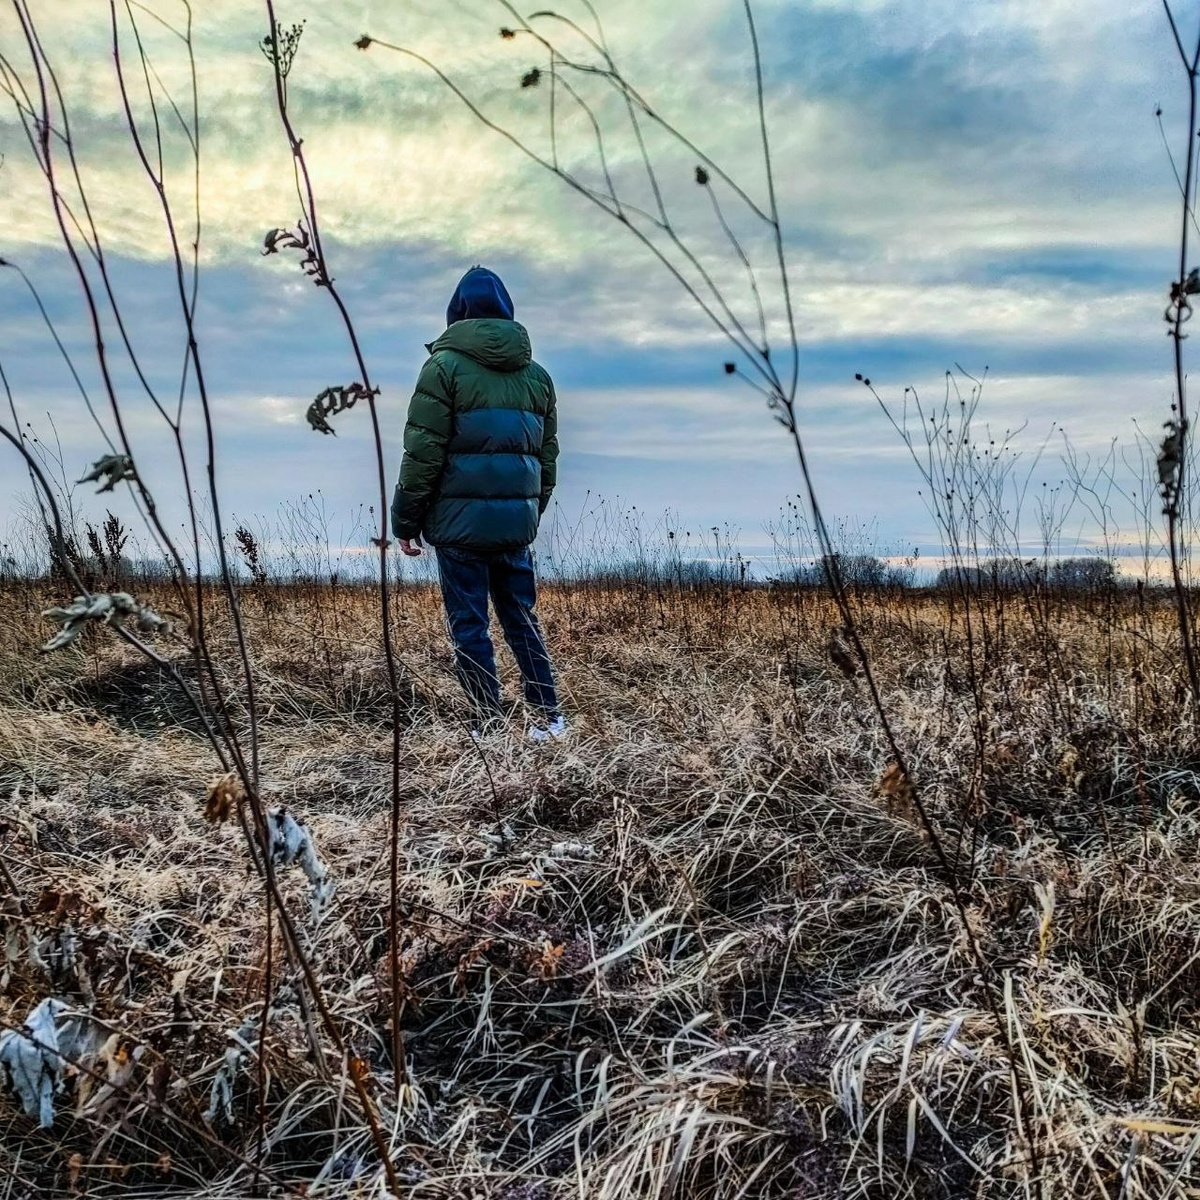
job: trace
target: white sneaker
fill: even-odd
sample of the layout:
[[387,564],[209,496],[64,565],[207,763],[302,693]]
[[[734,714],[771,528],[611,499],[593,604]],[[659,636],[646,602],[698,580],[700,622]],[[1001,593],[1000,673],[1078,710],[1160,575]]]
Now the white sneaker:
[[552,740],[557,741],[563,741],[570,735],[565,718],[559,714],[544,725],[537,724],[531,725],[528,731],[529,740],[536,743],[544,743]]

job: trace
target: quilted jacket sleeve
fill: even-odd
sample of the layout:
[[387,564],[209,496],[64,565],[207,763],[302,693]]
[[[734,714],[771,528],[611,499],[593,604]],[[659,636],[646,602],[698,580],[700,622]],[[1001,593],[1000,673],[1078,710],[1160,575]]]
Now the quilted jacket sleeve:
[[427,512],[435,496],[438,483],[446,463],[447,447],[451,435],[453,403],[452,388],[438,359],[434,356],[427,360],[419,376],[414,394],[410,402],[404,436],[404,453],[398,482],[391,507],[392,531],[397,538],[411,539],[419,535]]
[[557,403],[553,383],[547,375],[546,380],[549,392],[549,406],[544,418],[544,429],[542,446],[540,455],[541,465],[541,485],[539,505],[539,512],[544,512],[548,506],[557,480],[557,461],[559,453],[557,410]]

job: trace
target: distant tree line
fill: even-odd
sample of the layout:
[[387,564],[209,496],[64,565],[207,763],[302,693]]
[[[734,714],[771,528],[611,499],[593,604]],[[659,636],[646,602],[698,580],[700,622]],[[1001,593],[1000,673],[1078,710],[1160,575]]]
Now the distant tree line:
[[[1135,584],[1119,578],[1114,561],[1097,556],[1023,560],[1013,557],[942,567],[930,583],[920,581],[914,564],[897,564],[867,553],[834,554],[838,576],[844,586],[861,591],[906,590],[922,586],[941,591],[957,590],[1013,592],[1035,587],[1071,592],[1101,592]],[[823,558],[792,565],[765,580],[754,575],[746,558],[698,559],[646,556],[609,563],[593,563],[576,572],[547,571],[547,578],[605,586],[675,587],[686,591],[735,586],[828,587],[830,562]],[[76,572],[91,586],[114,587],[165,582],[173,576],[167,560],[143,557],[131,558],[125,551],[125,533],[111,516],[100,530],[87,525],[82,546],[69,534],[65,540],[66,551]],[[0,543],[0,581],[61,576],[65,574],[52,555],[31,555],[30,548]],[[309,575],[295,568],[281,575],[267,569],[240,537],[237,542],[250,583],[339,583],[338,576]]]
[[[1015,591],[1037,586],[1066,591],[1100,591],[1122,586],[1113,561],[1098,557],[1074,557],[1048,561],[1005,558],[939,569],[931,584],[920,580],[914,563],[897,564],[871,554],[834,554],[837,576],[845,587],[866,591],[931,587],[937,590],[957,589]],[[559,576],[562,582],[576,581],[609,586],[675,586],[686,590],[738,585],[816,588],[828,587],[831,563],[827,557],[792,565],[767,579],[756,578],[743,558],[685,560],[648,556],[605,564],[590,564],[580,571]]]
[[[937,591],[954,589],[1016,591],[1036,585],[1064,591],[1105,591],[1121,585],[1113,561],[1099,557],[1072,557],[1052,561],[1003,558],[973,564],[943,567],[937,572],[932,585]],[[863,590],[908,589],[919,585],[915,566],[892,564],[875,556],[859,554],[833,555],[838,576],[845,586]],[[828,558],[792,567],[772,580],[779,585],[805,587],[825,587],[831,574]]]
[[875,590],[913,587],[915,582],[914,568],[891,564],[878,557],[864,554],[835,554],[793,567],[776,578],[782,584],[803,587],[824,587],[833,573],[831,567],[836,565],[836,574],[844,585],[863,590]]
[[977,565],[946,567],[938,572],[934,586],[939,589],[962,588],[1013,591],[1032,586],[1041,586],[1063,591],[1104,591],[1117,587],[1119,583],[1114,562],[1098,557],[1074,557],[1046,562],[1038,560],[1003,559]]

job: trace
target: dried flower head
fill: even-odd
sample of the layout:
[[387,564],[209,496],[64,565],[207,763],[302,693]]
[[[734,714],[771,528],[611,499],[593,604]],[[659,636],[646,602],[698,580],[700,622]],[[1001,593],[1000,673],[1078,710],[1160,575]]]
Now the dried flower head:
[[336,431],[328,422],[328,418],[354,406],[357,401],[379,393],[379,388],[369,389],[361,383],[354,382],[348,385],[328,387],[317,396],[306,411],[306,418],[311,428],[324,434],[336,435]]
[[915,821],[917,816],[914,787],[906,772],[896,761],[892,760],[888,764],[876,784],[875,792],[885,800],[888,813],[910,821]]
[[231,773],[213,778],[206,791],[203,814],[206,821],[216,824],[221,824],[230,818],[246,797],[244,786],[236,774]]
[[41,648],[44,653],[71,645],[79,636],[89,621],[119,625],[128,617],[134,618],[137,630],[144,633],[169,632],[172,627],[170,622],[159,616],[147,606],[139,603],[127,593],[119,592],[75,597],[69,606],[47,608],[42,614],[45,618],[63,622],[63,628]]
[[95,462],[90,471],[81,478],[77,483],[97,482],[103,478],[105,482],[98,490],[98,494],[114,490],[116,484],[124,480],[136,480],[136,475],[131,459],[125,455],[112,454],[104,456]]
[[536,87],[540,82],[542,73],[540,69],[535,67],[530,70],[522,76],[521,83],[521,88],[527,88]]
[[1178,497],[1179,481],[1183,460],[1186,423],[1172,419],[1164,423],[1164,428],[1167,432],[1162,442],[1157,460],[1157,466],[1160,492],[1163,502],[1165,514],[1170,515],[1174,512]]
[[284,29],[277,27],[263,38],[258,46],[266,59],[276,68],[283,79],[287,78],[295,59],[304,29],[304,21]]

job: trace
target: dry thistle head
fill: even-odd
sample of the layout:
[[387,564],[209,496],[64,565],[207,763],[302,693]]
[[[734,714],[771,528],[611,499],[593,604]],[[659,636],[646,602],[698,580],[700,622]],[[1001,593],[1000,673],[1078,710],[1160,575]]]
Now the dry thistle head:
[[221,776],[215,777],[209,785],[205,793],[204,816],[207,821],[216,824],[220,824],[227,820],[246,798],[246,793],[241,781],[234,772]]

